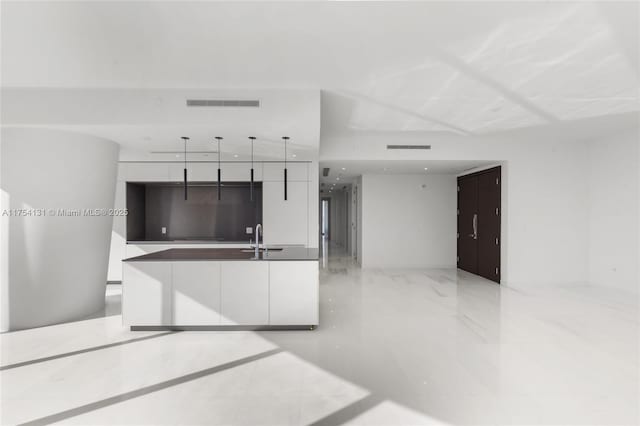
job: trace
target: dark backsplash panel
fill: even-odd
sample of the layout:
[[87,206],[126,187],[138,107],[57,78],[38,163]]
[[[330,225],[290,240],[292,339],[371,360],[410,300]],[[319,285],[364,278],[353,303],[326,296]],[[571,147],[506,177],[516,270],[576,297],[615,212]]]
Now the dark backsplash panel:
[[[248,241],[251,236],[246,234],[246,227],[254,228],[256,224],[262,222],[262,183],[254,183],[254,202],[250,202],[250,187],[248,182],[228,183],[221,186],[221,200],[217,201],[217,189],[215,183],[195,183],[188,186],[188,200],[184,200],[184,189],[181,183],[127,183],[127,205],[129,212],[127,223],[127,240],[146,240],[150,241],[173,240],[197,240]],[[139,199],[141,192],[136,186],[144,186],[144,199],[142,204]],[[168,233],[162,234],[162,227],[166,227]],[[145,238],[139,238],[143,232]],[[142,223],[143,231],[139,229]],[[142,216],[143,220],[138,219]]]
[[126,192],[126,206],[129,213],[126,218],[127,230],[127,240],[145,240],[145,194],[146,186],[143,184],[139,184],[127,183]]

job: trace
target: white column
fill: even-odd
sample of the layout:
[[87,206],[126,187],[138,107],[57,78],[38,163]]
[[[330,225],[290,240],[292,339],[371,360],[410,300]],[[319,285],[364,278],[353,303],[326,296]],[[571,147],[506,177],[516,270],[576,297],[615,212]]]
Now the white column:
[[[112,223],[112,217],[107,214],[89,215],[83,209],[113,209],[119,145],[112,141],[78,133],[47,129],[21,128],[3,128],[1,135],[2,234],[0,243],[2,267],[0,289],[1,331],[24,329],[80,319],[103,309]],[[39,216],[36,209],[42,209],[43,215]],[[61,216],[61,210],[69,214]],[[15,216],[23,213],[27,216]]]

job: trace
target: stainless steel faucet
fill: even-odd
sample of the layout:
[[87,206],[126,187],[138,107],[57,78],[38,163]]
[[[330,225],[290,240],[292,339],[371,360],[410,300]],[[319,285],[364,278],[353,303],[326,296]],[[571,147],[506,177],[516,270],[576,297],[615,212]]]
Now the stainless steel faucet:
[[261,224],[257,224],[255,228],[256,234],[255,256],[257,258],[259,257],[260,243],[260,237],[262,234],[262,226]]

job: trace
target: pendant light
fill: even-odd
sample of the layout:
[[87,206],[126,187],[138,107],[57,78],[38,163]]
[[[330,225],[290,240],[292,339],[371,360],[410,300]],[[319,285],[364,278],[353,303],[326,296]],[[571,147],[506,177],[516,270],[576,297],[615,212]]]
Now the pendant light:
[[223,138],[219,136],[215,137],[216,141],[217,139],[218,160],[217,181],[217,199],[221,201],[221,165],[220,167],[221,158],[220,143]]
[[184,184],[184,198],[186,201],[188,197],[187,192],[187,141],[191,138],[187,137],[180,137],[183,139],[184,143],[184,168],[183,172]]
[[251,140],[251,160],[250,181],[250,201],[254,202],[254,142],[256,138],[252,136],[248,138]]
[[289,139],[288,135],[281,138],[284,140],[284,150],[285,154],[284,163],[284,199],[286,202],[287,198],[287,143]]

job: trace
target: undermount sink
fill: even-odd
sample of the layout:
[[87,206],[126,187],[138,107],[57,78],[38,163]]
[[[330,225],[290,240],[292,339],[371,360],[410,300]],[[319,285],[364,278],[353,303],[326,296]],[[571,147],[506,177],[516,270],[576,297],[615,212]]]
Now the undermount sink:
[[[259,252],[272,251],[281,251],[284,249],[282,248],[269,248],[267,251],[265,248],[261,248],[260,247]],[[255,249],[242,249],[241,252],[249,253],[251,252],[255,252]]]

